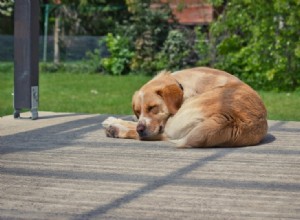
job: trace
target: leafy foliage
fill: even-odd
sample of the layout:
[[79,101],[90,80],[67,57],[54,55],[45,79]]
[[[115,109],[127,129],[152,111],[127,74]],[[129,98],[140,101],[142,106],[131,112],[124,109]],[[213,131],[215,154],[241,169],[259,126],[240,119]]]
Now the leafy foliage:
[[[258,0],[253,1],[245,0],[231,0],[229,1],[223,1],[224,11],[215,23],[211,25],[210,32],[213,37],[211,41],[215,42],[217,53],[215,58],[216,60],[215,66],[236,74],[257,88],[284,90],[296,89],[300,83],[300,40],[299,36],[300,16],[300,2],[297,0],[281,1],[283,0],[262,1]],[[216,1],[211,1],[217,5],[220,5],[220,0]]]
[[[119,24],[113,33],[109,33],[106,38],[105,43],[109,52],[109,57],[103,58],[100,62],[101,69],[105,71],[106,73],[114,75],[128,74],[129,72],[134,73],[142,73],[151,75],[157,72],[156,58],[164,43],[172,26],[169,21],[173,17],[170,8],[165,4],[159,5],[159,7],[154,10],[150,7],[151,0],[144,1],[132,0],[131,1],[127,1],[128,9],[131,13],[131,16],[121,24]],[[94,63],[97,63],[96,59],[100,57],[100,51],[94,51],[94,53],[88,55],[93,58]]]
[[2,0],[0,3],[0,15],[9,16],[12,14],[14,1],[12,0]]
[[201,66],[205,66],[210,65],[210,59],[209,61],[210,55],[210,48],[208,43],[209,43],[207,35],[208,34],[199,27],[196,27],[195,30],[196,37],[196,41],[194,46],[197,53],[199,57],[198,56],[198,60],[197,65]]
[[192,45],[190,45],[186,35],[187,34],[180,30],[171,30],[169,33],[167,38],[163,45],[163,47],[161,51],[157,54],[156,59],[156,65],[157,69],[177,70],[187,66],[189,61],[189,59],[188,59],[190,55],[193,51]]
[[75,74],[83,73],[88,74],[95,73],[96,71],[97,66],[96,68],[94,65],[91,65],[91,62],[62,62],[58,63],[48,62],[41,62],[39,66],[40,72],[52,73],[61,72],[65,72]]
[[109,32],[113,32],[115,29],[117,24],[125,19],[127,19],[129,14],[124,0],[60,0],[61,4],[52,4],[57,1],[53,0],[49,1],[51,10],[50,11],[50,27],[52,27],[54,23],[54,14],[59,12],[60,16],[61,28],[63,33],[67,35],[87,35],[101,36],[105,35]]
[[125,36],[128,36],[134,44],[134,48],[135,54],[132,61],[131,66],[131,70],[135,72],[144,72],[152,74],[156,71],[154,62],[155,60],[155,56],[161,48],[164,42],[167,37],[168,33],[172,28],[172,26],[169,21],[174,19],[171,10],[167,4],[160,4],[154,9],[150,7],[151,0],[142,1],[140,0],[132,0],[127,2],[131,15],[128,21],[123,24],[120,29]]
[[114,35],[110,33],[106,36],[105,41],[106,45],[107,45],[110,56],[106,58],[102,58],[101,61],[101,66],[106,73],[110,73],[114,75],[121,75],[125,74],[129,72],[129,66],[132,58],[134,54],[130,49],[130,43],[129,39],[123,36],[118,35],[114,36]]

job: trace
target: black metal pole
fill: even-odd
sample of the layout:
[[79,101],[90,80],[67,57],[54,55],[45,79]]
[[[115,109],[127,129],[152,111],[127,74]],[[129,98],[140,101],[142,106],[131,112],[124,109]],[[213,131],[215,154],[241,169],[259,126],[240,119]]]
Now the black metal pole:
[[32,119],[38,119],[38,103],[39,97],[38,86],[39,70],[38,66],[39,58],[38,52],[39,42],[39,0],[15,0],[14,17],[14,118],[19,118],[21,109],[31,109]]

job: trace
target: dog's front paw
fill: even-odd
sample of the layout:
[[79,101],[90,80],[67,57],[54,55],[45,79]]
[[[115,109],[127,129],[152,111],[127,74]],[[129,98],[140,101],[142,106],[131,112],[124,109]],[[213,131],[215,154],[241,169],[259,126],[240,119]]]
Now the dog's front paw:
[[108,117],[107,119],[102,122],[102,126],[105,128],[107,128],[118,121],[118,119],[114,117]]
[[114,117],[108,117],[107,119],[102,122],[102,126],[105,128],[105,132],[107,137],[118,138],[119,136],[119,130],[118,125],[119,119],[118,119]]
[[128,131],[128,129],[124,124],[125,122],[121,119],[120,119],[113,117],[108,117],[107,119],[102,122],[102,126],[105,128],[105,132],[107,137],[118,138],[126,138],[126,135]]
[[111,125],[107,127],[106,126],[105,133],[106,131],[106,136],[109,137],[115,138],[119,138],[119,128],[115,126]]
[[137,139],[137,135],[136,128],[137,124],[136,122],[128,121],[124,121],[124,120],[113,117],[110,117],[108,118],[102,122],[102,126],[105,128],[105,132],[107,137],[120,138],[124,138]]

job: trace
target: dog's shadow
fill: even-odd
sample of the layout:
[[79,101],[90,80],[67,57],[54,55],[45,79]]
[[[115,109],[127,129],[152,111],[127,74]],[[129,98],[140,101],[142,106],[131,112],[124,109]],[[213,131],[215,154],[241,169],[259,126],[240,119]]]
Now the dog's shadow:
[[[208,149],[214,148],[217,149],[232,149],[243,148],[254,147],[252,146],[247,145],[245,146],[238,146],[240,147],[232,146],[216,146],[210,147],[212,146],[206,147],[177,147],[177,149]],[[276,139],[277,138],[273,135],[269,133],[268,133],[259,144],[258,144],[254,146],[259,146],[271,143],[275,141]]]
[[269,133],[268,133],[260,143],[259,145],[262,145],[271,143],[275,141],[276,139],[277,138],[273,135]]

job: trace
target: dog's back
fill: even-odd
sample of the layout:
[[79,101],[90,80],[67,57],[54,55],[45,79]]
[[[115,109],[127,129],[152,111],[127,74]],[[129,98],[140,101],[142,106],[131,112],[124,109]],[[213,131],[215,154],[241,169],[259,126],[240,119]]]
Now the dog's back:
[[165,132],[169,138],[173,140],[180,146],[237,146],[254,145],[260,142],[267,133],[267,111],[259,95],[250,87],[234,76],[223,71],[207,68],[195,68],[174,73],[173,76],[183,85],[185,101],[175,116],[168,121]]
[[219,70],[206,67],[199,67],[178,71],[171,74],[175,79],[181,83],[185,90],[184,93],[184,99],[187,99],[198,94],[200,94],[210,90],[230,84],[235,84],[239,83],[243,84],[243,82],[236,77],[224,71]]

